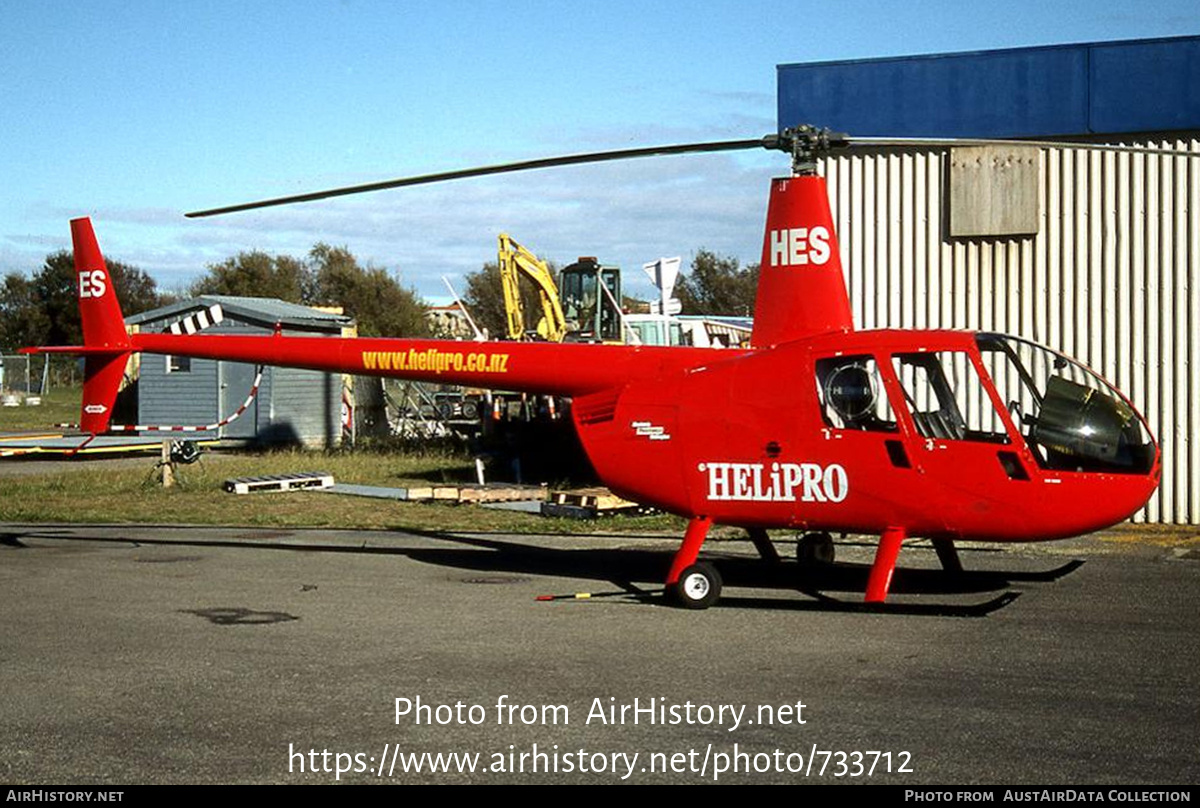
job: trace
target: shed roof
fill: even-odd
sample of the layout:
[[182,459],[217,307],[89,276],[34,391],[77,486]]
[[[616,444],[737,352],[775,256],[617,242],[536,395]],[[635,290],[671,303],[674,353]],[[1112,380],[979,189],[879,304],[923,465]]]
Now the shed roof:
[[337,331],[354,323],[354,319],[346,315],[321,311],[317,309],[272,298],[265,298],[219,295],[204,295],[124,318],[128,325],[140,325],[177,320],[197,311],[205,310],[216,304],[220,305],[226,317],[270,328],[278,323],[285,327],[308,330]]

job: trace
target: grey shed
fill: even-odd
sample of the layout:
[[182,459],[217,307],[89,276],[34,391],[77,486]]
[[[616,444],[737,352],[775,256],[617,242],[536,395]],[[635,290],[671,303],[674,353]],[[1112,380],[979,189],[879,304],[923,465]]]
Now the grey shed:
[[[349,377],[293,368],[265,367],[257,397],[238,418],[214,430],[198,433],[199,438],[217,438],[267,444],[299,444],[331,447],[341,443],[343,390],[350,385]],[[216,424],[238,409],[246,399],[256,374],[255,365],[205,359],[146,354],[141,356],[137,396],[137,424],[147,425],[196,426]],[[270,335],[278,323],[285,335],[340,337],[356,334],[353,318],[275,299],[210,295],[202,296],[125,318],[130,329],[145,332],[173,330],[183,334],[201,330],[211,334]]]

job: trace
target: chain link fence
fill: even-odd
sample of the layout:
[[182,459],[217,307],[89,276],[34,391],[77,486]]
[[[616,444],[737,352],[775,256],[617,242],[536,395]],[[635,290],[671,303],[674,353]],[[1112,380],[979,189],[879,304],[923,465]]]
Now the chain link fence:
[[31,396],[42,396],[54,388],[74,386],[82,381],[82,372],[79,360],[74,357],[41,355],[37,356],[0,354],[0,394]]

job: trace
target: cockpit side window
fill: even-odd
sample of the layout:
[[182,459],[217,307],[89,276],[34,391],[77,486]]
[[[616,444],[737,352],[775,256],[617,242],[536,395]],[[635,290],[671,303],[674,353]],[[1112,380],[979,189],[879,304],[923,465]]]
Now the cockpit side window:
[[1009,443],[1007,430],[966,351],[943,351],[900,354],[893,356],[893,365],[918,432],[922,437],[947,440],[964,440],[1003,443]]
[[890,404],[874,357],[869,355],[832,357],[816,360],[816,382],[823,420],[828,426],[839,429],[886,432],[898,432],[895,415]]

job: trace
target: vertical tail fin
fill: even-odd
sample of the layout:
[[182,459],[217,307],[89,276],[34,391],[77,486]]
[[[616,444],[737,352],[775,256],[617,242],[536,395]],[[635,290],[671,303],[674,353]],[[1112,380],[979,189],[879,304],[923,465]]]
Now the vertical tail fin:
[[81,218],[71,221],[71,227],[80,311],[85,349],[85,372],[80,425],[84,431],[99,433],[108,429],[115,401],[131,351],[131,342],[126,331],[117,295],[89,219]]
[[773,179],[769,201],[752,340],[754,346],[763,347],[832,331],[849,331],[853,329],[853,321],[824,179],[817,175]]
[[127,349],[130,345],[116,293],[89,218],[71,220],[71,229],[81,318],[85,346],[91,348],[104,348]]

